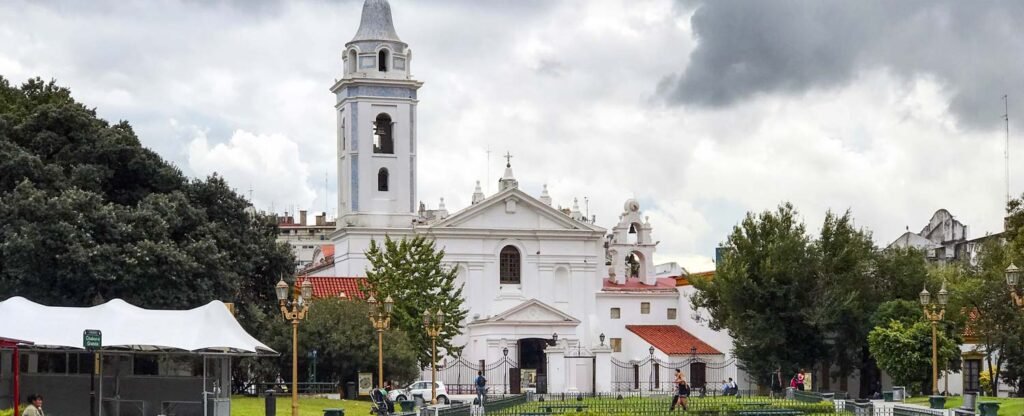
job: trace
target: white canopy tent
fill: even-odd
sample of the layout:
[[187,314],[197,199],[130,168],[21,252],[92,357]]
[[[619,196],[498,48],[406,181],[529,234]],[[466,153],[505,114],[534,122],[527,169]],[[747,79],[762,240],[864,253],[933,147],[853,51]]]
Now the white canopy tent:
[[244,330],[221,301],[213,301],[203,306],[188,310],[152,310],[140,308],[118,299],[94,307],[55,307],[42,305],[20,297],[13,297],[0,302],[0,318],[5,322],[0,328],[0,337],[29,341],[36,347],[83,348],[82,331],[93,329],[102,331],[103,349],[126,349],[138,351],[154,351],[175,350],[202,353],[221,353],[233,355],[276,355],[275,351],[253,337]]
[[[216,386],[226,386],[230,381],[230,356],[278,355],[274,351],[245,331],[224,304],[218,300],[190,310],[152,310],[140,308],[118,299],[94,307],[56,307],[42,305],[21,297],[13,297],[0,302],[0,339],[35,350],[83,350],[83,331],[98,330],[102,332],[102,346],[100,353],[122,354],[126,353],[195,354],[203,356],[201,403],[212,403],[216,415],[230,415],[230,401],[228,391]],[[208,381],[207,357],[218,363],[219,375]],[[117,402],[119,398],[104,397],[102,384],[98,395],[103,402]],[[14,390],[18,390],[18,369],[14,368]],[[208,406],[203,404],[203,414],[207,414]]]

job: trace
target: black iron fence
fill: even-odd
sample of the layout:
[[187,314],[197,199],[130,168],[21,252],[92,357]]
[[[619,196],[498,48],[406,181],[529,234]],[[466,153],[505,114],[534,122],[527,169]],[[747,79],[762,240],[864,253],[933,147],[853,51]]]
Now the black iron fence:
[[841,403],[846,412],[855,416],[943,416],[947,414],[944,410],[936,409],[930,409],[918,406],[913,406],[897,404],[891,405],[878,405],[866,400],[846,400]]
[[[437,379],[445,385],[449,395],[476,394],[475,382],[478,372],[482,372],[487,381],[487,394],[492,395],[510,394],[517,391],[510,385],[516,380],[511,380],[510,371],[518,367],[516,361],[506,357],[494,362],[472,362],[460,357],[448,357],[437,366]],[[423,370],[424,379],[429,379],[431,369],[427,368]]]
[[660,392],[675,392],[675,373],[677,369],[682,372],[694,395],[716,396],[731,395],[738,393],[735,389],[728,389],[724,384],[730,377],[736,382],[736,359],[722,360],[711,360],[697,355],[683,359],[675,360],[663,360],[652,357],[641,360],[623,361],[612,358],[613,377],[612,384],[613,391],[620,392],[632,391],[653,393]]
[[[340,393],[340,388],[338,382],[298,382],[296,386],[299,394],[317,394]],[[257,394],[262,394],[268,390],[273,390],[278,394],[291,392],[292,386],[291,382],[277,382],[273,383],[259,383]]]
[[[647,416],[676,415],[682,412],[681,408],[670,409],[675,396],[667,394],[658,394],[645,396],[616,394],[564,395],[530,395],[520,402],[499,408],[486,405],[485,413],[489,416],[510,416],[573,413],[585,412],[589,414],[612,415],[643,415]],[[810,403],[793,400],[773,399],[762,396],[753,397],[691,397],[688,401],[686,410],[688,414],[733,416],[774,415],[781,416],[850,414],[842,406],[835,406],[832,402]],[[445,415],[455,416],[455,413]]]

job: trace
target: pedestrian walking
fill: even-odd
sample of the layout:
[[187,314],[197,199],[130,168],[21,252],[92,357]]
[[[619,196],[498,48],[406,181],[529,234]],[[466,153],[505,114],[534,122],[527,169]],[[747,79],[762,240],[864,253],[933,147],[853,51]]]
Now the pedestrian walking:
[[673,402],[670,407],[670,412],[674,410],[677,405],[681,406],[684,412],[688,410],[688,404],[687,399],[690,394],[690,389],[680,369],[676,369],[674,381],[677,387]]
[[480,406],[484,405],[486,394],[486,385],[487,381],[485,377],[483,376],[482,371],[478,371],[478,375],[475,381],[477,400]]

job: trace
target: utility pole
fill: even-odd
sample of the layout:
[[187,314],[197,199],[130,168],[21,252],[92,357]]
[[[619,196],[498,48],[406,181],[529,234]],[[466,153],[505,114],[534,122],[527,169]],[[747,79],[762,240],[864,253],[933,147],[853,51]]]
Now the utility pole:
[[1006,202],[1008,203],[1011,197],[1010,190],[1010,169],[1009,158],[1010,146],[1008,104],[1008,96],[1004,94],[1003,96],[1004,104],[1004,114],[1003,116],[1005,124],[1005,135],[1004,162],[1005,170]]

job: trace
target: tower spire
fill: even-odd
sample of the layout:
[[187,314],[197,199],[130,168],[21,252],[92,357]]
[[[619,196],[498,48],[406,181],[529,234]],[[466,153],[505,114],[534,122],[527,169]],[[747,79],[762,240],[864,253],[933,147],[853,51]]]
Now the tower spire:
[[352,40],[353,42],[370,40],[381,41],[402,42],[398,36],[393,23],[392,15],[390,6],[387,0],[365,0],[362,10],[360,24],[356,34]]

